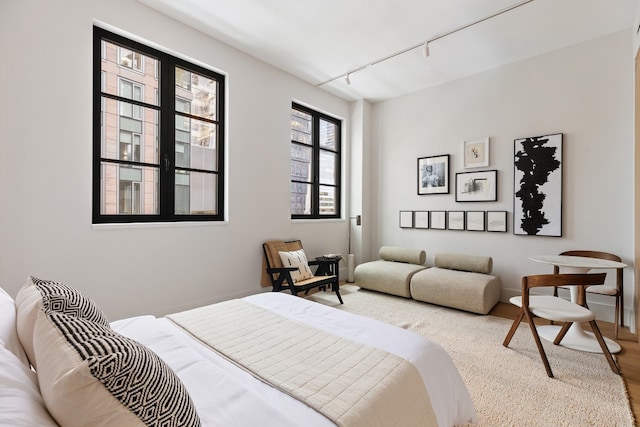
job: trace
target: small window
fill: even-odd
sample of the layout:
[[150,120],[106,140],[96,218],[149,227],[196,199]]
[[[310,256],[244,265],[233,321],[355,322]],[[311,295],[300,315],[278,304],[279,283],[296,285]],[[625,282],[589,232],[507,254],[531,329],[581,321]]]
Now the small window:
[[341,181],[340,173],[341,169],[341,121],[303,106],[294,103],[292,107],[291,120],[291,169],[290,202],[291,215],[292,219],[313,218],[338,218],[340,213]]
[[223,159],[224,76],[217,73],[99,28],[94,27],[94,96],[93,223],[217,220],[223,220],[224,180]]

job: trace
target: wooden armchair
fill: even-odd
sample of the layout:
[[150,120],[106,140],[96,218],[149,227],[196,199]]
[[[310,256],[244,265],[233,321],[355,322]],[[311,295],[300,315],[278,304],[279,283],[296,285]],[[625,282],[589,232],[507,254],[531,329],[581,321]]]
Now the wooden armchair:
[[[278,292],[288,289],[292,294],[297,296],[301,291],[307,294],[309,290],[315,288],[324,289],[328,286],[335,292],[341,305],[343,301],[339,292],[339,257],[335,258],[308,260],[305,254],[300,240],[293,241],[270,241],[263,244],[264,257],[263,262],[263,272],[262,287],[272,286],[272,292]],[[311,266],[317,266],[315,273],[311,271]]]
[[[553,374],[534,321],[535,317],[563,323],[561,329],[553,342],[556,346],[560,344],[574,322],[588,322],[601,349],[614,373],[621,374],[620,369],[610,352],[598,327],[593,313],[583,305],[585,300],[585,287],[604,284],[606,273],[596,274],[554,274],[526,276],[522,278],[522,295],[510,298],[510,302],[520,308],[519,313],[515,319],[503,343],[507,348],[523,317],[528,323],[539,353],[548,376],[554,378]],[[578,286],[578,298],[580,305],[551,295],[530,295],[530,289],[538,287],[553,287],[556,286]]]
[[[586,293],[597,294],[614,297],[615,301],[614,322],[615,326],[614,333],[614,338],[618,340],[618,326],[624,326],[624,296],[623,267],[616,269],[616,286],[600,285],[590,286],[586,288]],[[560,255],[575,256],[604,259],[612,261],[621,262],[621,258],[614,254],[599,251],[583,250],[571,250],[560,253]],[[558,266],[554,266],[554,274],[558,274],[560,270]],[[558,296],[558,287],[554,287],[554,296]],[[586,299],[584,306],[588,308]]]

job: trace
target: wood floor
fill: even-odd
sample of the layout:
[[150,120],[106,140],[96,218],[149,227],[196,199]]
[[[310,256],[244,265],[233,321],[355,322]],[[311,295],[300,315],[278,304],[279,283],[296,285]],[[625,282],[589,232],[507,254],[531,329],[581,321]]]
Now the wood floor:
[[[622,348],[621,352],[616,355],[629,396],[632,410],[637,423],[640,423],[640,346],[638,343],[636,335],[630,333],[628,328],[620,328],[618,342]],[[503,303],[499,303],[489,314],[505,318],[514,319],[517,313],[517,307],[510,304]],[[614,335],[614,325],[611,323],[598,321],[598,325],[604,335],[612,339]],[[585,328],[589,331],[589,325]],[[540,368],[543,369],[542,362]]]

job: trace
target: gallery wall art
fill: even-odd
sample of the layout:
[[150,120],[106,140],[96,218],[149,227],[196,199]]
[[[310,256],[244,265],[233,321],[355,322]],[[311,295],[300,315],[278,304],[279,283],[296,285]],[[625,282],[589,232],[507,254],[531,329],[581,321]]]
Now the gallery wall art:
[[497,201],[497,170],[488,170],[490,171],[466,172],[456,173],[456,202],[492,201]]
[[463,160],[465,169],[470,168],[484,167],[489,166],[489,138],[487,137],[464,141],[464,155]]
[[405,229],[420,229],[443,230],[507,232],[507,211],[458,211],[432,210],[434,211],[420,210],[413,211],[403,210],[398,212],[400,220],[399,227]]
[[563,155],[563,133],[517,139],[514,142],[514,196],[513,233],[517,235],[529,235],[562,237],[562,177]]
[[417,191],[418,195],[438,194],[449,194],[449,165],[450,155],[442,155],[418,158],[417,173]]

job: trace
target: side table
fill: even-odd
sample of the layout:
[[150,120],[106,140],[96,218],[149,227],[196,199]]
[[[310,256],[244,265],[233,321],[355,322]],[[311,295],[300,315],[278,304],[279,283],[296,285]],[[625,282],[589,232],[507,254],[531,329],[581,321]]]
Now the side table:
[[315,275],[335,275],[339,287],[339,262],[343,257],[339,255],[334,256],[324,256],[316,257],[315,259],[318,263],[318,268],[315,273]]

